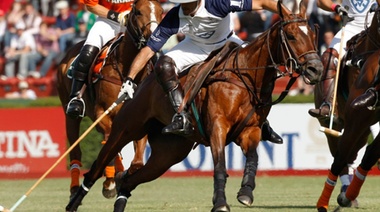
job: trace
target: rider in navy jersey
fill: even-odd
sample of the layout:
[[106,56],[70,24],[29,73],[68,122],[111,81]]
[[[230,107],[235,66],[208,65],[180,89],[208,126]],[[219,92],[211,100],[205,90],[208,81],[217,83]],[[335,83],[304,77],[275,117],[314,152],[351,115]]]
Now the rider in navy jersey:
[[[174,109],[177,113],[174,116],[171,124],[162,129],[163,134],[171,133],[186,135],[193,133],[193,129],[186,106],[181,113],[177,112],[183,99],[183,89],[179,83],[178,74],[195,64],[205,60],[212,51],[221,47],[228,41],[232,41],[239,44],[244,43],[233,31],[233,24],[230,12],[266,9],[276,13],[277,9],[277,1],[271,0],[170,0],[168,1],[179,4],[172,8],[165,16],[160,24],[152,34],[147,44],[135,58],[130,68],[130,74],[120,90],[119,97],[125,93],[129,98],[133,98],[134,88],[133,80],[153,55],[160,50],[169,38],[173,35],[180,33],[186,35],[185,39],[176,45],[157,61],[154,70],[160,84],[168,95]],[[268,135],[266,139],[276,143],[282,143],[282,139],[267,124],[263,127],[263,131]]]

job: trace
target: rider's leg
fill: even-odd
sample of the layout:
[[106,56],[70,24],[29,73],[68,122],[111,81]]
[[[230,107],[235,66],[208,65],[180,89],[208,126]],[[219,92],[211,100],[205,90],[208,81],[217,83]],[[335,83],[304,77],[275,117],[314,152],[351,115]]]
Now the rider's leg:
[[324,80],[322,81],[323,85],[322,89],[323,95],[323,102],[320,107],[321,108],[311,109],[308,111],[310,115],[317,118],[322,117],[328,117],[330,116],[331,106],[333,99],[333,94],[335,85],[334,81],[337,67],[336,61],[338,61],[339,56],[337,51],[332,48],[328,48],[323,54],[321,58],[324,66],[324,71],[323,78]]
[[182,112],[178,113],[178,110],[183,100],[183,91],[182,87],[179,82],[179,80],[175,71],[175,63],[170,57],[166,56],[162,56],[157,62],[154,70],[156,74],[158,81],[168,95],[171,103],[176,113],[172,119],[172,123],[167,126],[163,128],[162,133],[166,134],[170,133],[186,135],[191,134],[194,130],[191,122],[189,112],[188,114],[187,109],[185,106]]
[[[373,110],[379,100],[380,82],[380,76],[379,70],[376,75],[373,85],[373,87],[370,87],[366,92],[355,99],[351,104],[352,107],[356,109],[367,107],[367,108]],[[380,61],[379,59],[379,63],[380,65]]]
[[84,106],[82,100],[77,98],[80,93],[80,91],[87,79],[89,70],[93,62],[97,56],[99,52],[99,48],[91,45],[84,45],[82,48],[78,57],[73,65],[73,70],[72,74],[73,76],[70,97],[72,99],[67,107],[66,114],[75,118],[77,118],[83,114]]

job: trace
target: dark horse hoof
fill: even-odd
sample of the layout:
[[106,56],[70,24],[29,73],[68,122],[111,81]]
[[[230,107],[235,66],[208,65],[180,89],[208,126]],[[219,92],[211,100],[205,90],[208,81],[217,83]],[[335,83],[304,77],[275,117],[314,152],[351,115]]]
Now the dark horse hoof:
[[211,212],[230,212],[230,208],[229,205],[225,204],[224,205],[220,205],[216,204],[212,209]]
[[117,193],[116,189],[116,185],[114,179],[115,178],[107,178],[103,183],[102,193],[105,198],[110,199],[115,197]]
[[239,191],[237,196],[237,200],[242,204],[247,206],[251,206],[253,202],[254,198],[252,193],[252,189],[249,187],[242,187]]

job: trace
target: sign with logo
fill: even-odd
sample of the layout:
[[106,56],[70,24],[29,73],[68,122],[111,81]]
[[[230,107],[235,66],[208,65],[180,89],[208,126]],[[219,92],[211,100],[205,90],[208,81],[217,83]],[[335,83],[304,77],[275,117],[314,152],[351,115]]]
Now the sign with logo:
[[[65,122],[63,110],[61,107],[49,107],[45,108],[6,109],[0,109],[0,178],[22,178],[39,177],[49,169],[66,150],[66,145]],[[50,176],[60,176],[67,173],[66,160],[62,160],[52,171]]]

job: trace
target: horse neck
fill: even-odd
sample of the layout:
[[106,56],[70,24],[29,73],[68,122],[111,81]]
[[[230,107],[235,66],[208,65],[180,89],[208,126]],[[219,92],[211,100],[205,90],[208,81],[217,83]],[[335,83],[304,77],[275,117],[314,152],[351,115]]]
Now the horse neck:
[[126,71],[128,71],[132,63],[132,62],[136,56],[138,54],[139,50],[135,44],[133,40],[128,33],[126,33],[121,44],[120,44],[118,49],[119,61],[123,67],[123,74],[126,74],[125,70]]

